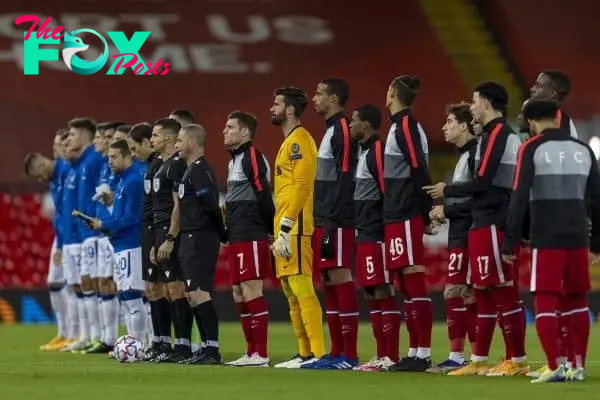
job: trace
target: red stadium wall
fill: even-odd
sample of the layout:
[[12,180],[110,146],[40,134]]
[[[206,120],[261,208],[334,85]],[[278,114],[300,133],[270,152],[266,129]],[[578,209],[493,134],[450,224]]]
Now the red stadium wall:
[[[273,161],[282,134],[268,122],[273,88],[284,85],[293,85],[303,88],[312,96],[318,80],[331,76],[343,76],[351,86],[350,106],[369,102],[383,107],[388,84],[395,75],[418,74],[423,80],[422,92],[415,104],[415,113],[429,133],[431,146],[442,143],[441,131],[445,103],[466,98],[469,93],[431,30],[417,0],[406,0],[381,7],[370,7],[366,19],[364,2],[346,2],[341,10],[339,3],[310,0],[223,2],[204,0],[192,2],[146,1],[75,1],[51,2],[33,0],[23,3],[3,2],[0,13],[0,73],[3,77],[0,95],[0,117],[3,123],[3,155],[0,159],[0,183],[20,181],[22,157],[29,151],[48,152],[54,131],[75,116],[90,115],[98,120],[123,119],[131,123],[156,120],[175,108],[191,109],[209,132],[210,158],[223,179],[227,157],[221,146],[221,133],[227,113],[237,108],[255,113],[262,122],[257,143]],[[135,76],[130,72],[120,76],[105,76],[109,64],[99,73],[88,76],[79,75],[68,70],[62,61],[42,62],[39,76],[24,76],[22,66],[23,31],[30,26],[17,27],[13,24],[17,17],[26,14],[54,17],[51,24],[64,25],[69,31],[88,27],[100,32],[124,30],[129,38],[134,31],[149,30],[153,31],[140,53],[146,62],[169,61],[174,70],[163,76]],[[324,121],[309,107],[304,118],[305,125],[320,140]],[[93,36],[84,36],[85,42],[95,48],[101,42]]]
[[594,0],[578,0],[574,2],[566,2],[562,0],[484,0],[479,2],[488,16],[488,21],[492,23],[504,41],[507,49],[514,59],[521,73],[529,84],[533,84],[538,73],[545,69],[560,69],[569,74],[572,81],[572,95],[567,99],[565,107],[575,118],[589,118],[600,113],[600,80],[597,75],[600,70],[600,53],[598,43],[598,20],[600,20],[600,3]]

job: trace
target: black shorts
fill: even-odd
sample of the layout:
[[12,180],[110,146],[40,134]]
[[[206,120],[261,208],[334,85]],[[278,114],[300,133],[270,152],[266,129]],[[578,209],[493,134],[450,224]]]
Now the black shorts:
[[185,287],[185,291],[193,291],[197,289],[208,292],[213,291],[215,271],[220,249],[220,237],[215,231],[194,231],[192,232],[182,232],[180,236],[179,258],[181,267],[183,272]]
[[142,277],[144,281],[153,282],[158,282],[158,269],[151,263],[150,258],[150,251],[154,243],[154,234],[152,229],[152,225],[144,225],[142,228],[142,238],[141,242],[142,252],[142,262],[143,266],[142,271]]
[[[178,256],[179,242],[179,238],[177,238],[174,243],[174,248],[169,259],[164,262],[159,262],[158,267],[160,274],[159,278],[161,282],[166,282],[183,281]],[[169,225],[160,225],[154,227],[154,239],[155,257],[157,257],[159,248],[166,240],[169,229]]]

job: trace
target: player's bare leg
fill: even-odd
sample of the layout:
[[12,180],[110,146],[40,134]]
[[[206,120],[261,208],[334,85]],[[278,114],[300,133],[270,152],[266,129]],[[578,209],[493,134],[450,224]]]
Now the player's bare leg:
[[269,315],[266,302],[263,293],[263,279],[254,279],[252,280],[244,281],[239,284],[234,286],[234,300],[240,311],[240,316],[247,344],[247,349],[246,354],[239,359],[229,363],[226,365],[239,366],[251,366],[268,367],[269,361],[267,347]]
[[433,310],[431,300],[427,289],[425,277],[425,267],[418,265],[402,268],[400,278],[402,282],[401,286],[404,296],[410,300],[411,304],[410,314],[407,313],[407,323],[412,318],[417,338],[417,352],[414,358],[407,358],[403,359],[397,364],[388,369],[391,371],[425,371],[431,367],[431,340],[433,321]]
[[353,369],[367,371],[373,371],[386,370],[399,361],[399,339],[401,319],[401,312],[396,301],[393,285],[383,284],[368,288],[365,288],[365,296],[370,307],[373,333],[377,343],[377,355],[367,362]]
[[204,351],[199,355],[195,355],[185,363],[197,365],[215,365],[224,363],[219,351],[219,323],[218,318],[210,293],[199,288],[185,293],[199,329],[205,333],[206,347]]

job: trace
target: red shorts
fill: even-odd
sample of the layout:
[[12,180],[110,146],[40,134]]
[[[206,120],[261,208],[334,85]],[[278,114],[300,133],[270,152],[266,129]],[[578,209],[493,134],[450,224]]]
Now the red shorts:
[[385,244],[381,242],[363,242],[361,243],[357,243],[356,252],[356,276],[358,285],[362,287],[367,287],[384,284],[389,284],[391,281],[385,263]]
[[259,241],[238,242],[230,243],[227,247],[227,254],[231,283],[235,285],[245,281],[259,279],[267,279],[272,273],[272,261],[269,243],[266,239]]
[[422,216],[417,216],[401,222],[386,224],[385,228],[386,265],[390,271],[398,270],[410,266],[424,264],[424,245],[423,241],[424,229],[424,221]]
[[351,269],[353,265],[355,254],[355,232],[354,228],[337,228],[334,237],[334,254],[332,258],[326,259],[321,258],[321,242],[325,232],[325,228],[321,227],[315,227],[312,238],[313,244],[313,265],[320,270],[333,269],[341,267]]
[[470,277],[468,253],[467,249],[458,248],[454,248],[449,251],[448,273],[447,282],[449,284],[465,284],[470,283]]
[[587,248],[578,248],[574,249],[532,249],[531,254],[531,279],[530,288],[531,292],[585,293],[591,290],[591,286],[589,268],[589,257]]
[[514,276],[515,267],[504,263],[501,257],[501,251],[504,235],[503,231],[497,229],[495,225],[470,230],[468,237],[468,248],[471,271],[471,282],[473,285],[486,286],[493,286],[508,282],[513,280]]

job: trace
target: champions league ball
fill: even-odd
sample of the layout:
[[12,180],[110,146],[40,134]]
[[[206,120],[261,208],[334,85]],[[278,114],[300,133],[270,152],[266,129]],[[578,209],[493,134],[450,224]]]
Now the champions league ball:
[[144,357],[144,352],[143,348],[142,343],[138,341],[134,336],[125,335],[118,338],[114,346],[114,356],[116,360],[122,363],[131,363],[139,361]]

